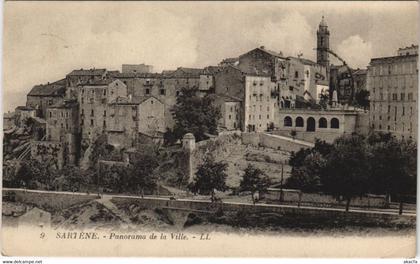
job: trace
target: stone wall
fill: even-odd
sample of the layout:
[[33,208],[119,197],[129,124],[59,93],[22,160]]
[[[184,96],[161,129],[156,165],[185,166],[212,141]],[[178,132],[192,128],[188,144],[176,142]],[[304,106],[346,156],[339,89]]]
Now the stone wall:
[[123,207],[127,207],[133,204],[149,209],[164,208],[178,210],[187,210],[193,212],[204,212],[213,213],[222,211],[226,215],[233,214],[246,216],[257,215],[263,217],[269,214],[275,214],[282,218],[291,220],[298,219],[321,224],[328,223],[338,225],[364,225],[387,226],[415,226],[417,217],[408,215],[386,214],[379,212],[359,212],[352,211],[346,212],[342,209],[324,209],[303,207],[303,208],[276,205],[260,204],[255,205],[238,203],[212,203],[209,201],[193,201],[161,199],[139,198],[119,198],[115,197],[111,199],[119,208]]
[[262,133],[242,133],[242,144],[250,144],[254,146],[261,146],[290,152],[294,151],[294,152],[298,151],[302,148],[307,148],[310,146],[299,143],[298,141],[288,140],[277,137]]
[[96,199],[99,197],[93,194],[77,194],[61,192],[45,192],[33,190],[9,189],[3,188],[2,195],[4,201],[11,201],[18,202],[35,205],[37,207],[50,212],[58,210],[62,210],[71,206],[81,203]]

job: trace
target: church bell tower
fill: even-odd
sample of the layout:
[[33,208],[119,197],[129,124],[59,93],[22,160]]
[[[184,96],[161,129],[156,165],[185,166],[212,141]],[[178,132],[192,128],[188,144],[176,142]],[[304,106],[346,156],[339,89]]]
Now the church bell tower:
[[328,73],[329,67],[329,52],[328,54],[329,46],[329,36],[330,34],[328,30],[328,27],[325,21],[324,16],[322,16],[322,19],[319,25],[319,28],[317,32],[317,63],[326,67]]

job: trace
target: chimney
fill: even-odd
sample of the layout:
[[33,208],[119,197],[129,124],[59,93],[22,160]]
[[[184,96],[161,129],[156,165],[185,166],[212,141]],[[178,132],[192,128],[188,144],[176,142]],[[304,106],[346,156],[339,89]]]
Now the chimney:
[[265,49],[265,46],[260,46],[260,49]]

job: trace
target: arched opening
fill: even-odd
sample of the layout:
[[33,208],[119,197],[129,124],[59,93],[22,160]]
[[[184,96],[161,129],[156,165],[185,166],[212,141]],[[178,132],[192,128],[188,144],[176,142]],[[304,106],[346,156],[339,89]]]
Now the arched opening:
[[315,119],[313,117],[309,117],[307,120],[307,126],[306,131],[310,132],[314,132],[315,130]]
[[332,118],[331,120],[331,124],[330,126],[331,128],[338,129],[339,127],[339,120],[336,118]]
[[292,118],[290,116],[286,116],[284,119],[284,127],[291,127],[292,125]]
[[302,117],[297,117],[295,121],[295,126],[298,127],[303,127],[304,125],[304,121]]
[[327,122],[326,118],[323,118],[323,117],[319,119],[319,128],[327,128]]

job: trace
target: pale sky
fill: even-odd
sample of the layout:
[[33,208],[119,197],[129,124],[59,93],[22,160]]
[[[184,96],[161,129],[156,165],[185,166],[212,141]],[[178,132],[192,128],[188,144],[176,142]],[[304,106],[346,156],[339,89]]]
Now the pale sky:
[[305,58],[315,60],[316,31],[323,14],[330,29],[330,48],[341,56],[353,67],[365,68],[372,57],[389,56],[395,55],[397,48],[419,43],[418,31],[419,9],[417,2],[173,2],[72,2],[5,2],[4,7],[3,68],[3,105],[5,111],[12,110],[18,105],[25,104],[27,94],[33,85],[54,81],[62,78],[73,69],[88,68],[94,67],[121,70],[121,64],[126,63],[132,64],[141,63],[151,64],[159,72],[163,69],[174,69],[179,66],[190,67],[203,67],[209,65],[217,65],[223,58],[237,56],[256,47],[262,46],[275,51],[282,51],[285,56],[295,56],[301,52]]

